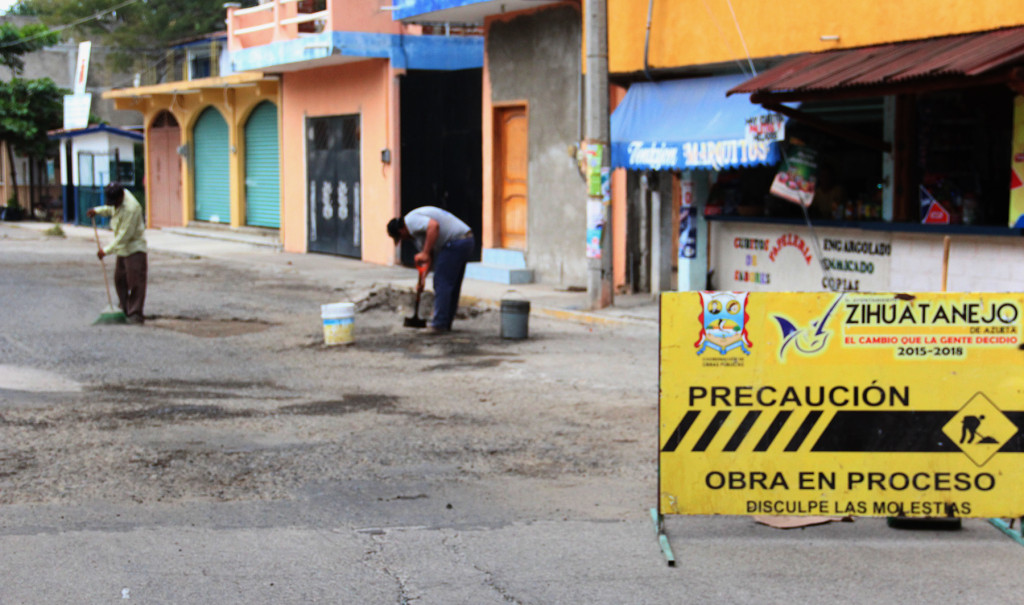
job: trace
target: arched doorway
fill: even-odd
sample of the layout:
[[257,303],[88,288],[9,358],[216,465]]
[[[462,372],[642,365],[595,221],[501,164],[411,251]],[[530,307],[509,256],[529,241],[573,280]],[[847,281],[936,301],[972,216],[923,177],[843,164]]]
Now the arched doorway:
[[152,227],[165,227],[182,226],[184,219],[182,210],[181,189],[181,157],[177,151],[181,139],[179,123],[169,111],[161,111],[151,123],[148,134],[148,156],[146,164],[150,198],[149,203]]

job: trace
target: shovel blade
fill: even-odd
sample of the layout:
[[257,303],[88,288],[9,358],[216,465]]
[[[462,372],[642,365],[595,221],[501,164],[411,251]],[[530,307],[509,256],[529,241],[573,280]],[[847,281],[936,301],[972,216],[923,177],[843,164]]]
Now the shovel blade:
[[426,327],[426,319],[417,317],[408,317],[404,319],[404,327],[415,328],[422,328]]

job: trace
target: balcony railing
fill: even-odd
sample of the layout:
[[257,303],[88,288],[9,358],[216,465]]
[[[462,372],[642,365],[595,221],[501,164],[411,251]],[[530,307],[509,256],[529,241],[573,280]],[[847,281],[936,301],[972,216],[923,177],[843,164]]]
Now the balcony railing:
[[220,57],[225,48],[224,39],[215,39],[203,44],[193,44],[188,46],[168,49],[162,56],[151,61],[148,68],[138,73],[137,85],[149,85],[161,83],[192,80],[223,75],[220,70]]
[[284,40],[294,39],[302,34],[313,34],[332,30],[332,5],[335,0],[271,0],[255,6],[246,8],[228,7],[227,17],[228,33],[228,42],[230,50],[238,50]]

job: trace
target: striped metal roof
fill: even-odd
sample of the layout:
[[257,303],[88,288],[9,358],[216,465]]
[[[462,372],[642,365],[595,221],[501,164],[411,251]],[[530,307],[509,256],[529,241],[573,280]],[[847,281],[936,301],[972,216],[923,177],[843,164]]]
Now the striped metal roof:
[[739,93],[772,93],[843,90],[951,76],[973,77],[999,68],[1024,61],[1024,26],[992,31],[808,54],[794,57],[730,90],[728,94]]

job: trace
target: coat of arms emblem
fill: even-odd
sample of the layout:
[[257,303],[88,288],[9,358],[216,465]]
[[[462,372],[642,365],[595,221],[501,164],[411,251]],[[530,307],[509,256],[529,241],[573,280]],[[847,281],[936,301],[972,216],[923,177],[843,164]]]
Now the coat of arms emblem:
[[698,348],[697,355],[701,355],[709,348],[723,355],[737,348],[749,356],[748,347],[752,346],[746,330],[746,322],[749,318],[746,312],[746,304],[748,293],[736,292],[700,292],[703,310],[699,318],[702,324],[700,336],[694,346]]

